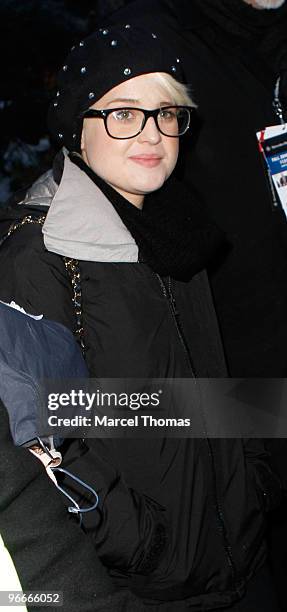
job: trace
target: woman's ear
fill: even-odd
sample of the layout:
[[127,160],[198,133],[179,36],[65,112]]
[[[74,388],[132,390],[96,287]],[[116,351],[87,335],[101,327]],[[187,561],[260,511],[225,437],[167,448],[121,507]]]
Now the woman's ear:
[[80,144],[81,150],[81,154],[86,148],[86,131],[85,118],[82,124],[81,139]]
[[84,125],[83,126],[81,136],[81,140],[80,145],[81,149],[80,154],[82,158],[85,162],[88,166],[89,165],[88,160],[86,153],[86,144],[85,139],[86,133]]
[[85,140],[84,127],[83,127],[81,135],[81,150],[82,152],[85,148]]

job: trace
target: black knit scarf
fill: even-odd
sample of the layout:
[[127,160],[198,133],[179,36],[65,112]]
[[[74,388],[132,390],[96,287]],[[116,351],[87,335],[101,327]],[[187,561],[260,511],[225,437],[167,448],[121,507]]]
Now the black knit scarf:
[[191,195],[190,189],[174,178],[170,177],[161,189],[145,197],[143,209],[138,209],[93,172],[77,154],[71,153],[70,157],[71,161],[87,174],[93,182],[97,185],[110,201],[138,245],[140,261],[146,263],[156,272],[162,276],[170,276],[175,279],[186,281],[190,280],[195,274],[207,266],[217,255],[221,255],[226,246],[224,234],[208,219],[203,207],[199,205]]

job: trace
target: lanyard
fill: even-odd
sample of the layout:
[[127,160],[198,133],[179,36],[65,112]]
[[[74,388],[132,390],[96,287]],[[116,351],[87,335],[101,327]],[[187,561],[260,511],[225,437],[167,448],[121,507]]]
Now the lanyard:
[[284,124],[283,109],[280,99],[280,86],[281,78],[279,75],[276,81],[274,92],[273,106],[275,111],[276,116],[279,118],[281,124]]

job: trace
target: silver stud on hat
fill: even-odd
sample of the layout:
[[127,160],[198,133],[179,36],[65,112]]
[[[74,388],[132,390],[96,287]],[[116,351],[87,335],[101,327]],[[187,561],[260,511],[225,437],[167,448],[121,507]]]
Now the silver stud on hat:
[[103,35],[107,35],[109,31],[108,29],[103,29],[102,32]]
[[58,105],[58,102],[54,102],[53,105],[55,107],[59,106]]
[[83,68],[82,66],[80,70],[81,74],[85,74],[87,69],[86,68],[84,65]]
[[72,136],[73,140],[74,139],[76,138],[76,134],[75,132]]
[[67,71],[68,67],[69,66],[65,65],[64,64],[63,69],[64,72]]
[[131,25],[130,24],[126,24],[125,27],[125,29],[127,29],[131,28]]
[[84,42],[82,41],[80,41],[79,44],[80,47],[83,47],[84,46]]
[[62,133],[58,133],[59,140],[60,139],[64,138],[63,137],[63,134]]
[[60,95],[60,91],[57,91],[56,96],[59,97]]
[[93,99],[95,97],[95,93],[94,92],[90,92],[88,95],[89,100],[90,99]]
[[180,63],[180,59],[178,57],[176,60],[177,63]]
[[129,75],[131,74],[131,69],[129,68],[125,68],[124,71],[124,75],[128,76]]
[[116,40],[112,40],[111,42],[111,46],[115,47],[116,45],[117,47],[118,41]]
[[152,36],[155,40],[157,37],[158,36],[154,33],[152,33]]
[[175,66],[172,66],[171,68],[172,72],[176,72],[177,70]]

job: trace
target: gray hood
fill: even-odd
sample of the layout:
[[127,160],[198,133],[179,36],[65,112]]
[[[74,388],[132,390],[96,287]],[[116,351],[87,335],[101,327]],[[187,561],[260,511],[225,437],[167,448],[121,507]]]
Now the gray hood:
[[27,193],[23,204],[48,206],[49,210],[42,230],[46,249],[51,252],[80,260],[108,262],[138,262],[138,248],[133,238],[108,199],[83,171],[71,161],[64,150],[64,168],[61,180],[59,185],[55,182],[51,171],[41,176]]

